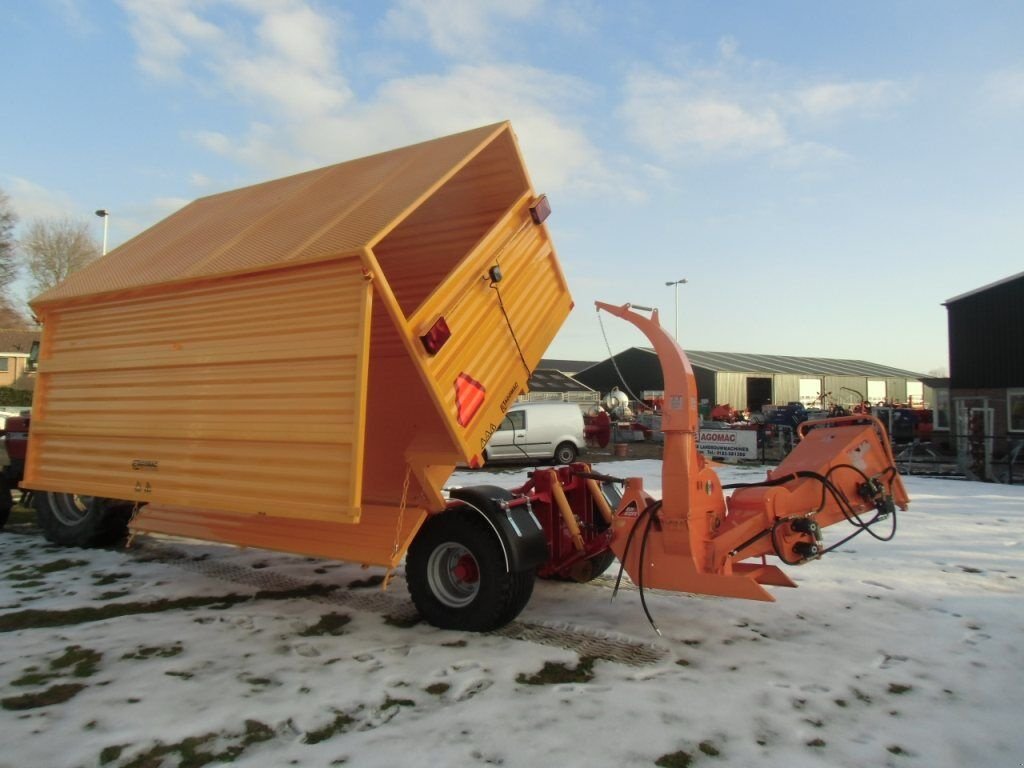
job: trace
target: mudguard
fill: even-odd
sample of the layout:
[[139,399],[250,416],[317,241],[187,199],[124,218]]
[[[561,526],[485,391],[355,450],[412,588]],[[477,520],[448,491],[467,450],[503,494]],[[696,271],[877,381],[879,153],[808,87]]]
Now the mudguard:
[[451,490],[450,497],[482,515],[491,526],[500,542],[505,556],[505,565],[508,572],[521,572],[535,569],[548,560],[549,556],[547,538],[541,525],[527,503],[509,504],[518,498],[507,490],[496,486],[482,485]]

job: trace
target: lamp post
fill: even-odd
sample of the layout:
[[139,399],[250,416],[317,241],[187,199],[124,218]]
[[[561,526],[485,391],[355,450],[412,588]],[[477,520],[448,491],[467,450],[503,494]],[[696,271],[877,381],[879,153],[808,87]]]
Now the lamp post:
[[109,211],[105,209],[97,209],[94,214],[103,219],[103,238],[102,255],[106,255],[107,251],[108,233]]
[[664,284],[667,286],[674,286],[675,296],[674,302],[675,316],[675,330],[674,335],[677,342],[678,342],[678,328],[679,312],[678,295],[679,285],[688,283],[687,279],[683,278],[675,281],[669,281]]

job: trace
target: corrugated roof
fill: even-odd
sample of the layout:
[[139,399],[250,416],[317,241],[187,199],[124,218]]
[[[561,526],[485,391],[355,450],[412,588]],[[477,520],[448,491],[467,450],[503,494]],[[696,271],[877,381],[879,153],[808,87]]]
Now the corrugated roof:
[[198,199],[34,299],[34,304],[198,278],[257,271],[278,265],[323,260],[371,247],[414,209],[415,205],[464,165],[500,131],[512,129],[504,122],[283,178]]
[[557,393],[566,392],[593,391],[591,388],[556,370],[536,369],[529,380],[529,388],[531,392]]
[[[691,365],[717,372],[770,373],[846,376],[866,376],[872,377],[921,379],[923,374],[860,360],[736,353],[686,350]],[[644,351],[654,354],[653,348],[641,347]]]
[[542,369],[559,371],[565,373],[573,374],[585,369],[595,364],[593,361],[586,361],[558,359],[542,358],[537,369]]

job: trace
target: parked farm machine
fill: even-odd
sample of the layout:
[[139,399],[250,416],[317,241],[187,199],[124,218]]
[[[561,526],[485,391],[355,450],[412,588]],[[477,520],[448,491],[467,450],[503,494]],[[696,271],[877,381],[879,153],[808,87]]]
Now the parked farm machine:
[[544,223],[551,208],[531,190],[511,128],[505,123],[196,201],[35,300],[33,307],[44,324],[35,409],[23,487],[32,490],[39,524],[54,543],[83,546],[107,543],[132,532],[167,534],[349,560],[393,570],[403,562],[412,600],[426,621],[443,628],[489,631],[511,621],[528,602],[537,576],[586,582],[617,560],[641,591],[649,588],[772,601],[766,586],[796,586],[769,558],[797,566],[827,553],[822,530],[839,521],[883,539],[894,533],[896,509],[909,503],[880,424],[868,415],[822,420],[803,426],[803,441],[765,481],[728,490],[696,450],[697,396],[693,373],[682,349],[660,326],[657,312],[599,303],[598,308],[639,327],[655,348],[664,372],[662,499],[653,498],[640,478],[612,477],[581,463],[534,470],[519,489],[482,486],[443,490],[458,462],[481,467],[481,452],[573,305]]

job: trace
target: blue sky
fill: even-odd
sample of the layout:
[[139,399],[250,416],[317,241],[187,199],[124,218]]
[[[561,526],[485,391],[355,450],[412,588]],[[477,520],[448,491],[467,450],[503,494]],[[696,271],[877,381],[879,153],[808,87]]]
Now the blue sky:
[[[7,0],[0,16],[0,75],[4,96],[0,133],[0,182],[23,222],[36,217],[80,216],[102,230],[94,209],[109,208],[112,248],[197,197],[500,120],[512,119],[535,185],[553,200],[551,228],[578,307],[548,353],[557,358],[601,359],[608,353],[592,307],[593,300],[657,305],[670,328],[674,322],[673,290],[665,281],[687,278],[679,292],[680,342],[691,349],[857,358],[928,373],[947,366],[945,299],[1024,270],[1024,4],[1017,2],[598,2],[594,0],[323,2],[308,0]],[[645,341],[630,326],[609,317],[604,322],[613,351]]]

